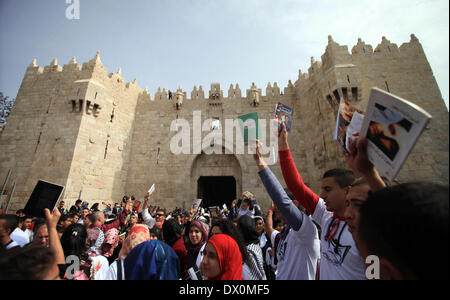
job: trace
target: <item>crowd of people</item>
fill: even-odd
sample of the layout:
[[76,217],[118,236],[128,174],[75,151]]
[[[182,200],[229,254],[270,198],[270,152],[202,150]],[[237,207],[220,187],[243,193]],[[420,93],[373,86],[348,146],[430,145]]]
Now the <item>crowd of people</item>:
[[[89,209],[89,202],[79,200],[67,210],[62,200],[52,211],[45,209],[45,220],[26,216],[22,210],[9,214],[0,214],[0,279],[143,280],[338,280],[391,279],[418,279],[447,278],[448,254],[448,186],[427,182],[415,182],[392,185],[384,181],[367,157],[367,140],[356,137],[350,141],[350,152],[343,152],[349,169],[332,169],[323,174],[320,194],[316,194],[304,183],[291,155],[286,128],[283,123],[278,142],[280,162],[285,188],[271,171],[260,152],[261,142],[254,143],[254,157],[260,179],[273,202],[268,211],[263,211],[257,203],[255,195],[247,190],[227,208],[219,208],[213,213],[202,208],[185,211],[179,208],[169,212],[165,208],[151,206],[151,194],[145,195],[143,205],[132,197],[124,196],[121,202],[114,205],[94,203]],[[435,262],[437,242],[443,255]],[[368,271],[375,258],[378,265]]]

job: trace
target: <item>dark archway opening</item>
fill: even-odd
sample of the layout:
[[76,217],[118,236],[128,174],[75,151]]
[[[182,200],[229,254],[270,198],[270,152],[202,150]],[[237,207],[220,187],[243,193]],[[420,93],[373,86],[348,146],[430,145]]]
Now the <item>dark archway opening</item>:
[[225,203],[229,209],[233,200],[236,199],[236,181],[234,177],[230,176],[203,176],[198,179],[198,189],[197,196],[199,199],[203,199],[201,206],[205,208],[215,206],[222,207]]

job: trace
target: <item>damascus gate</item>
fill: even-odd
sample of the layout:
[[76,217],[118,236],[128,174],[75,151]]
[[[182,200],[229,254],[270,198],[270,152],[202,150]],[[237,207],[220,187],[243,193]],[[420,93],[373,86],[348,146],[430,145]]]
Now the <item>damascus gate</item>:
[[[134,195],[140,201],[153,183],[156,187],[151,203],[171,209],[176,207],[189,208],[194,198],[202,198],[205,206],[229,204],[244,191],[251,191],[263,209],[267,209],[271,202],[257,174],[258,170],[252,155],[238,152],[236,143],[218,143],[211,136],[212,123],[220,141],[225,139],[225,123],[247,113],[257,112],[260,119],[269,120],[273,117],[276,103],[281,102],[295,110],[289,141],[294,161],[304,180],[315,192],[319,192],[321,176],[328,169],[345,166],[341,151],[332,139],[339,101],[342,97],[363,111],[367,105],[371,88],[375,86],[406,99],[424,108],[433,117],[399,174],[398,181],[427,180],[448,184],[448,114],[441,93],[422,47],[415,35],[399,46],[382,36],[381,43],[374,48],[360,39],[351,49],[335,42],[331,36],[324,40],[325,50],[320,59],[311,58],[309,70],[299,70],[298,77],[286,83],[268,82],[265,87],[251,86],[241,88],[237,82],[226,87],[216,82],[207,87],[195,86],[188,92],[180,88],[170,93],[163,87],[141,88],[136,79],[128,82],[122,77],[121,69],[110,73],[105,66],[113,62],[102,62],[99,51],[89,62],[78,63],[76,57],[62,65],[56,59],[43,68],[33,59],[26,71],[7,125],[0,134],[0,180],[10,177],[1,200],[3,206],[11,197],[11,212],[23,208],[39,179],[65,186],[62,198],[70,206],[80,197],[91,204],[97,202],[119,203],[124,195]],[[183,128],[188,138],[181,153],[174,153],[171,144]],[[283,178],[278,163],[270,167],[278,178]],[[211,153],[207,150],[216,147],[218,151]]]

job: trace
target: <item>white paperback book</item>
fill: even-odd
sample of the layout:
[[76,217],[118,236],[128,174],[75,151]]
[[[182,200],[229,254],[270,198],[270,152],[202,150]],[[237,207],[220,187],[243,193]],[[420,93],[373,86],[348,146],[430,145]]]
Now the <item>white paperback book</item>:
[[372,88],[370,97],[360,134],[360,138],[368,138],[368,146],[367,150],[369,159],[375,166],[381,175],[390,181],[396,177],[418,139],[432,117],[430,114],[417,105],[390,93],[377,88]]
[[347,129],[346,140],[345,146],[347,151],[350,152],[350,139],[354,139],[357,138],[352,135],[355,134],[353,133],[360,132],[363,122],[365,116],[364,115],[360,113],[355,111],[352,119]]
[[149,190],[148,192],[150,195],[154,192],[155,188],[155,184],[153,184]]
[[353,106],[348,102],[341,98],[338,112],[336,121],[336,125],[333,137],[334,141],[348,152],[349,152],[349,139],[352,138],[353,140],[353,133],[360,131],[364,117],[364,111],[361,110]]

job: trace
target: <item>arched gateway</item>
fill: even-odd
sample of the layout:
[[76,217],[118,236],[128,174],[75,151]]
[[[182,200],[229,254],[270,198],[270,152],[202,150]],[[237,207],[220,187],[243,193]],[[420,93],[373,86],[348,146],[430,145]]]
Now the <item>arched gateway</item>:
[[204,200],[202,202],[202,207],[219,206],[226,204],[229,208],[233,200],[238,198],[242,191],[242,173],[241,164],[238,158],[232,154],[209,154],[202,153],[194,158],[191,169],[191,199],[199,198]]

